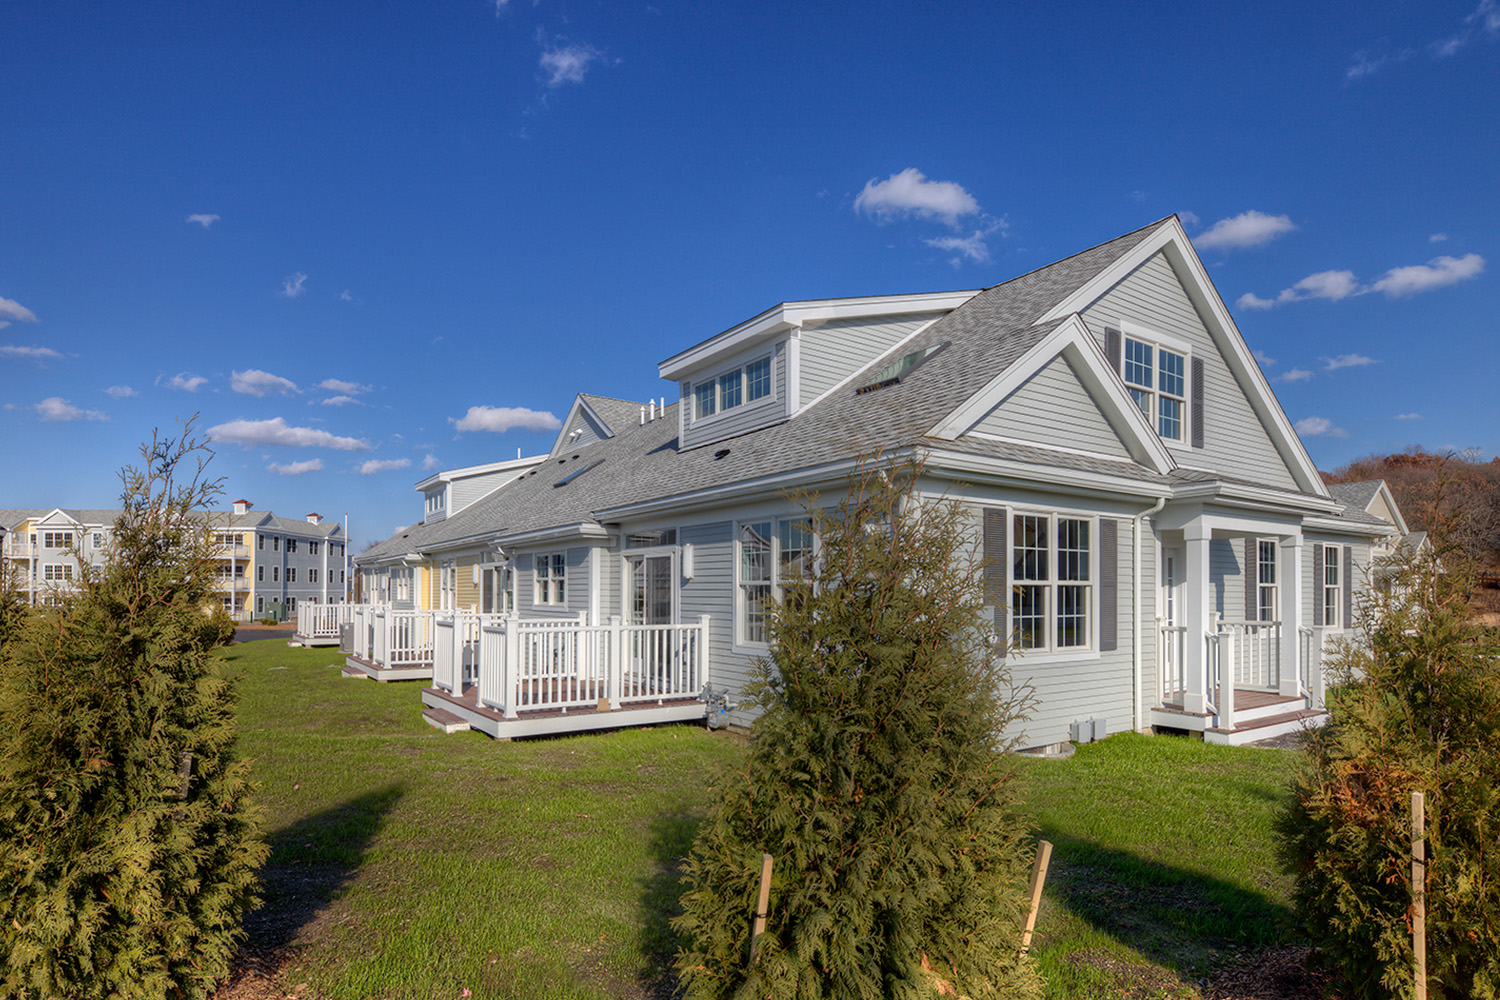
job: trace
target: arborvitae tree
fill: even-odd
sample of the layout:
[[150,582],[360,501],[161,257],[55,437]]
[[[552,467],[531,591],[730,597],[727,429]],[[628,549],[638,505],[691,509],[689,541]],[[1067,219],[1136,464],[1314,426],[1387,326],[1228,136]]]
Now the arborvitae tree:
[[1332,666],[1338,684],[1329,693],[1331,721],[1306,739],[1306,764],[1296,783],[1294,800],[1278,822],[1284,860],[1295,879],[1294,900],[1323,961],[1342,976],[1352,997],[1413,997],[1415,984],[1411,916],[1410,803],[1412,791],[1424,792],[1427,816],[1426,946],[1429,998],[1494,998],[1500,995],[1500,661],[1483,644],[1462,600],[1463,583],[1441,572],[1430,557],[1406,566],[1387,594],[1377,593],[1360,615],[1363,640],[1342,643]]
[[[1034,852],[1027,822],[1017,813],[1017,770],[1006,734],[1029,705],[1029,693],[1014,691],[990,628],[982,622],[982,576],[975,562],[972,518],[957,504],[919,496],[920,469],[908,465],[885,472],[871,463],[852,478],[847,499],[828,511],[809,504],[819,557],[772,611],[772,645],[750,693],[763,712],[754,725],[748,758],[714,784],[714,803],[687,862],[682,914],[675,926],[691,941],[676,960],[680,976],[696,998],[928,998],[953,989],[968,997],[1032,997],[1041,991],[1033,965],[1018,956],[1027,880]],[[748,956],[762,852],[775,856],[769,921],[753,963]]]
[[203,997],[226,975],[246,910],[256,901],[255,871],[267,853],[248,802],[248,767],[234,752],[234,688],[213,651],[234,633],[211,587],[208,526],[199,511],[218,494],[218,484],[202,479],[204,449],[189,437],[190,425],[177,440],[156,438],[142,449],[143,467],[123,470],[123,507],[105,566],[83,570],[78,590],[54,607],[33,609],[0,652],[0,927],[0,997]]

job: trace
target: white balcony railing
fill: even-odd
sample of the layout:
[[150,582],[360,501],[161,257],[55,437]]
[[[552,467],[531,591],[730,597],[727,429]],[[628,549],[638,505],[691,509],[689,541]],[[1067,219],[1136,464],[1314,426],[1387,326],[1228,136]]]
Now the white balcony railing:
[[298,635],[307,638],[335,638],[340,636],[342,626],[355,620],[356,612],[364,606],[360,605],[337,603],[304,603],[299,605],[298,628]]

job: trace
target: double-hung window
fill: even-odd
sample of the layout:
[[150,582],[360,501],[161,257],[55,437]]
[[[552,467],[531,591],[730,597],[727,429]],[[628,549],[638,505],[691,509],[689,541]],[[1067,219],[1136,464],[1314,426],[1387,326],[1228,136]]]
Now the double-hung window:
[[1123,378],[1134,400],[1147,420],[1164,440],[1181,442],[1186,440],[1187,394],[1187,353],[1170,347],[1129,336],[1124,339]]
[[769,642],[771,600],[785,599],[788,588],[811,577],[814,544],[811,520],[804,516],[744,522],[738,526],[737,616],[739,642],[749,644],[765,644]]
[[566,562],[564,553],[538,554],[535,559],[534,604],[566,604]]
[[1042,651],[1086,648],[1091,644],[1094,558],[1092,520],[1052,514],[1017,513],[1012,520],[1012,642],[1017,649]]
[[66,548],[71,546],[73,541],[73,537],[71,532],[44,532],[44,547],[49,548]]
[[291,583],[295,583],[297,578],[297,571],[296,567],[288,567],[287,572],[287,582]]
[[693,388],[694,419],[699,420],[771,396],[771,359],[769,355],[696,383]]
[[1276,556],[1277,542],[1269,540],[1259,540],[1257,544],[1257,603],[1258,621],[1274,621],[1277,616],[1277,573]]
[[1337,628],[1342,622],[1341,606],[1342,592],[1340,557],[1340,548],[1331,544],[1322,547],[1323,559],[1323,577],[1320,583],[1322,606],[1322,621],[1325,625]]
[[73,577],[73,566],[69,564],[45,564],[44,569],[44,580],[50,582],[62,582],[71,581]]

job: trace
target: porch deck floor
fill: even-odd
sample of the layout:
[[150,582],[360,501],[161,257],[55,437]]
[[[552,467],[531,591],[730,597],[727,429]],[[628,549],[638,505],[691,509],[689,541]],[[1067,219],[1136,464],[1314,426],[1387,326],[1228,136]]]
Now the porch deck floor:
[[[601,711],[595,703],[569,707],[565,710],[552,707],[527,708],[523,706],[518,709],[519,719],[538,719],[555,717],[626,713],[636,710],[653,710],[658,708],[697,705],[703,704],[694,696],[678,696],[646,701],[627,703]],[[507,720],[503,712],[481,703],[478,696],[478,686],[474,684],[465,684],[460,695],[435,686],[428,687],[423,691],[466,710],[502,723],[516,720]],[[532,698],[536,695],[536,682],[532,682]],[[620,726],[631,725],[629,721],[621,719]]]
[[[1306,699],[1302,696],[1290,697],[1263,690],[1235,688],[1234,707],[1237,713],[1273,706],[1297,703],[1305,703]],[[1182,700],[1171,701],[1165,700],[1158,704],[1157,708],[1186,714]]]

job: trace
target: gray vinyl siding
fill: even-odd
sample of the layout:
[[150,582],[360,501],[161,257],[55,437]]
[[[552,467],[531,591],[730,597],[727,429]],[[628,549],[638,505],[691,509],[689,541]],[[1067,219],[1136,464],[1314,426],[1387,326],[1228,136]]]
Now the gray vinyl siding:
[[448,515],[450,516],[465,508],[507,482],[516,475],[515,470],[504,470],[459,479],[450,484]]
[[1042,444],[1056,445],[1129,459],[1130,453],[1098,408],[1066,358],[1058,356],[999,404],[974,427],[975,431]]
[[[703,615],[710,615],[710,683],[717,689],[728,689],[731,701],[742,701],[754,658],[734,652],[735,581],[734,577],[732,523],[726,520],[682,527],[679,532],[679,543],[694,546],[694,579],[680,581],[679,610],[681,622],[695,622]],[[742,708],[730,715],[732,725],[749,726],[755,717]]]
[[[1330,534],[1304,535],[1302,558],[1304,564],[1301,576],[1303,589],[1302,600],[1302,626],[1313,626],[1315,602],[1321,599],[1321,581],[1316,579],[1313,545],[1338,546],[1342,560],[1345,545],[1351,547],[1353,559],[1353,590],[1355,621],[1356,626],[1361,603],[1370,590],[1371,546],[1367,543],[1351,541],[1348,536],[1338,536]],[[1342,629],[1342,622],[1336,623],[1324,623],[1325,628]],[[1342,594],[1344,568],[1340,565],[1340,590]]]
[[[735,356],[680,383],[684,417],[683,448],[691,448],[740,434],[776,423],[787,416],[786,345],[782,340],[770,348],[763,345]],[[763,357],[769,353],[771,357],[772,395],[713,415],[700,421],[695,419],[694,385],[714,379],[723,373]]]
[[618,539],[612,539],[607,547],[596,547],[593,551],[593,557],[596,561],[596,575],[600,591],[600,624],[608,623],[612,616],[620,616],[624,619],[625,612],[623,608],[621,552]]
[[1124,319],[1190,343],[1194,357],[1205,361],[1205,444],[1204,448],[1172,448],[1178,462],[1281,488],[1296,488],[1295,481],[1246,398],[1247,389],[1236,381],[1172,268],[1163,255],[1157,253],[1081,313],[1102,351],[1106,326],[1116,327]]
[[[1030,718],[1014,727],[1022,746],[1035,747],[1068,739],[1069,723],[1093,718],[1106,720],[1110,733],[1132,729],[1135,698],[1133,662],[1136,624],[1133,594],[1137,576],[1133,561],[1132,519],[1127,511],[1102,504],[1096,516],[1115,519],[1117,526],[1116,650],[1105,652],[1092,649],[1073,658],[1056,654],[1013,654],[1008,661],[1014,682],[1031,686],[1038,700]],[[1141,622],[1148,626],[1141,635],[1143,708],[1155,701],[1155,639],[1151,625],[1154,621],[1154,549],[1149,529],[1142,529],[1142,595]],[[982,530],[983,510],[1003,506],[1009,516],[1016,511],[1004,496],[996,496],[992,504],[969,506],[970,531],[978,535]],[[1047,497],[1030,494],[1013,498],[1029,512],[1046,509]],[[1099,588],[1096,576],[1091,622],[1097,638]],[[1072,514],[1075,498],[1067,506]],[[1096,537],[1093,552],[1099,552]]]
[[[517,612],[521,618],[576,618],[579,613],[588,611],[591,604],[588,565],[590,549],[586,547],[570,547],[565,549],[551,548],[530,550],[517,556]],[[566,572],[565,604],[535,604],[535,556],[543,554],[550,555],[559,551],[565,552]]]
[[[1242,564],[1244,557],[1245,539],[1241,537],[1214,539],[1210,541],[1210,610],[1219,614],[1225,620],[1237,621],[1245,619],[1246,574]],[[1190,568],[1188,586],[1192,585]]]
[[805,406],[841,381],[868,365],[934,316],[920,316],[874,323],[865,320],[837,320],[803,332],[800,341],[800,402]]
[[[605,439],[606,436],[602,427],[581,408],[559,437],[558,454],[573,448],[579,448]],[[570,441],[569,436],[575,431],[581,431],[578,437]]]

